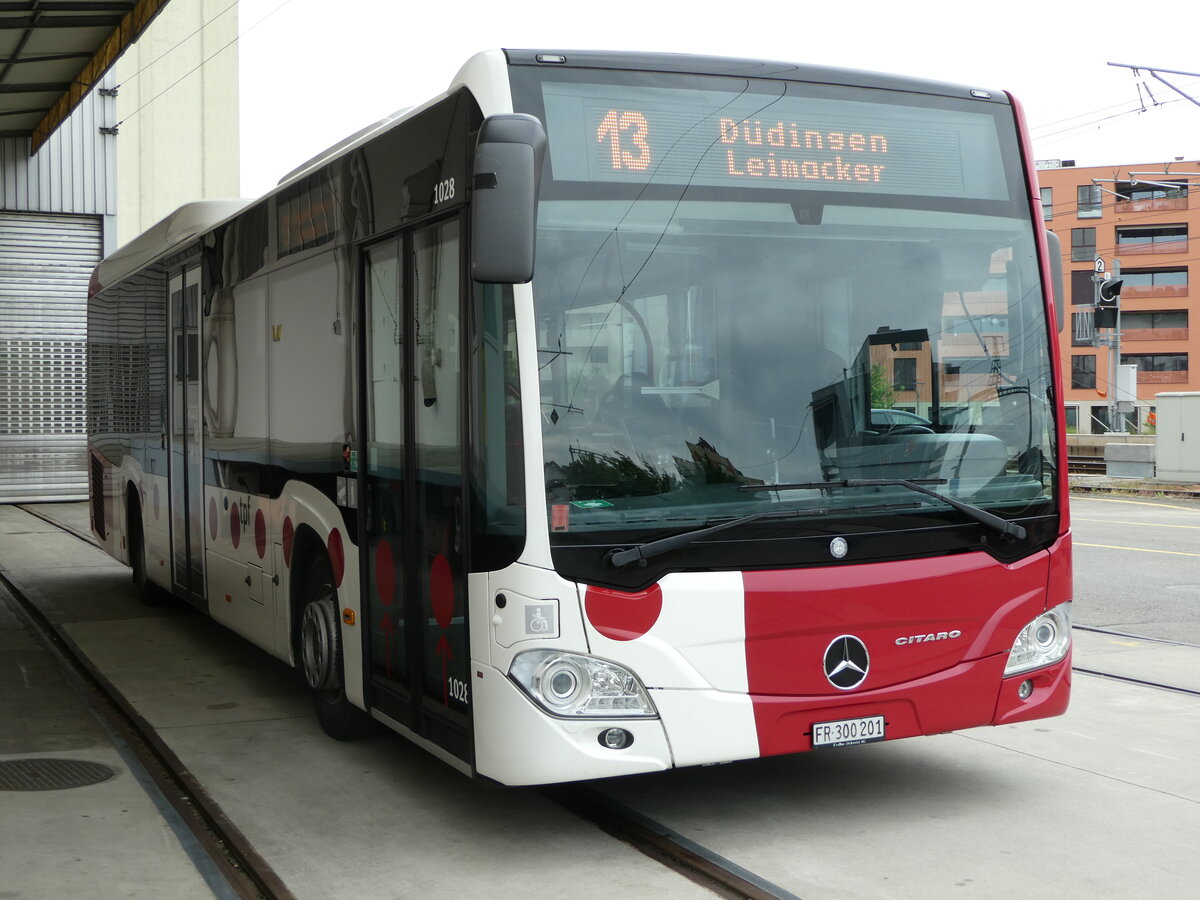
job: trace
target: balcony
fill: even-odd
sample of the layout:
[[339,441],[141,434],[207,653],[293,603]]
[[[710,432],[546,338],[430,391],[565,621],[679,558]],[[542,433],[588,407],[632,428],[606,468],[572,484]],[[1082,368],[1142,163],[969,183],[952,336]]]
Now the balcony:
[[1118,257],[1166,254],[1182,254],[1188,252],[1188,238],[1182,238],[1175,240],[1170,240],[1139,242],[1124,242],[1118,241],[1116,249]]
[[1189,370],[1175,371],[1137,371],[1137,384],[1183,384],[1189,382]]
[[1131,286],[1126,283],[1121,292],[1122,299],[1143,299],[1188,297],[1188,285],[1155,285]]
[[1188,210],[1188,198],[1185,196],[1177,198],[1165,198],[1145,199],[1126,201],[1118,201],[1114,206],[1116,213],[1133,213],[1161,211]]
[[1187,341],[1189,337],[1189,328],[1140,328],[1122,329],[1121,333],[1122,341]]

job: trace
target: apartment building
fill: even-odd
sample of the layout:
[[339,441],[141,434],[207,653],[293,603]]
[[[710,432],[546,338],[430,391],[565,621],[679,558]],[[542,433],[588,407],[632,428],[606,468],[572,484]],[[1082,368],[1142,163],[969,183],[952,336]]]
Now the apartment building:
[[[1200,391],[1200,289],[1191,291],[1188,277],[1198,255],[1188,248],[1200,245],[1200,160],[1178,160],[1118,166],[1077,167],[1069,160],[1038,161],[1038,174],[1045,225],[1060,237],[1063,259],[1066,322],[1060,333],[1068,427],[1081,433],[1101,433],[1111,430],[1145,430],[1153,426],[1157,392]],[[1094,345],[1095,274],[1098,259],[1112,272],[1114,258],[1120,261],[1120,364],[1136,366],[1136,408],[1125,416],[1126,422],[1110,423],[1109,397],[1117,380],[1110,371],[1110,349]]]

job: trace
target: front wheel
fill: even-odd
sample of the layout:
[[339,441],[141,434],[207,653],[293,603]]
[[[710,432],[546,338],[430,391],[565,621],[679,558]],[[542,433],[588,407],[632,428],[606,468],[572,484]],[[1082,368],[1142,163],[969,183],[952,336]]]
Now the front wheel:
[[301,669],[313,695],[314,706],[318,720],[326,734],[338,740],[346,740],[362,736],[371,730],[372,721],[366,713],[351,703],[345,696],[340,624],[338,618],[337,596],[330,564],[324,557],[317,557],[310,566],[304,587],[305,601],[301,611],[299,644]]

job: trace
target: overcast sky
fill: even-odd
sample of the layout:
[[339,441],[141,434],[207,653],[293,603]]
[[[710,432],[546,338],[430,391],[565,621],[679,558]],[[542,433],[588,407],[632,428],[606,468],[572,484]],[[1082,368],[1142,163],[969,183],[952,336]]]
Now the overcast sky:
[[[417,4],[409,0],[241,0],[239,55],[241,93],[242,195],[250,198],[267,192],[283,174],[366,124],[443,92],[462,63],[475,52],[495,47],[686,52],[821,64],[910,75],[1015,93],[1025,108],[1038,158],[1074,159],[1080,166],[1161,163],[1177,157],[1200,160],[1200,108],[1149,75],[1107,65],[1112,62],[1200,73],[1196,41],[1197,7],[1194,0],[1160,0],[1143,8],[1101,2],[1077,4],[1012,0],[1004,4],[908,0],[685,2],[681,0],[582,0],[444,0]],[[1166,79],[1200,100],[1200,78],[1164,74]]]

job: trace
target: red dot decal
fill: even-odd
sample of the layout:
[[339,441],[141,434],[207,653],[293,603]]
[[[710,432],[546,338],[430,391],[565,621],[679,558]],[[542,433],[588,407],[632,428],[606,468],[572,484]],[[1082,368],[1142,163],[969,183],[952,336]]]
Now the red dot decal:
[[235,550],[240,546],[240,538],[241,524],[238,505],[236,502],[231,505],[230,514],[230,529],[232,545]]
[[282,548],[284,563],[286,567],[290,567],[290,561],[292,548],[294,537],[294,526],[289,515],[285,519],[282,532]]
[[439,554],[432,560],[429,577],[429,586],[431,606],[438,625],[444,629],[450,627],[454,610],[454,587],[453,574],[449,562],[444,554]]
[[327,546],[334,577],[335,587],[340,587],[344,573],[345,560],[343,542],[339,530],[335,529],[329,535]]
[[375,556],[375,568],[376,582],[381,601],[384,606],[389,607],[393,605],[396,576],[393,553],[390,544],[384,539],[377,546]]
[[633,640],[644,635],[654,626],[662,610],[662,590],[657,584],[642,592],[624,592],[589,586],[585,596],[585,608],[588,620],[599,633],[612,640],[623,641]]
[[219,524],[218,521],[218,511],[216,499],[211,497],[208,511],[210,538],[215,541],[218,535]]
[[261,560],[265,557],[267,541],[265,517],[263,512],[260,508],[256,513],[255,520],[255,538],[257,554]]

